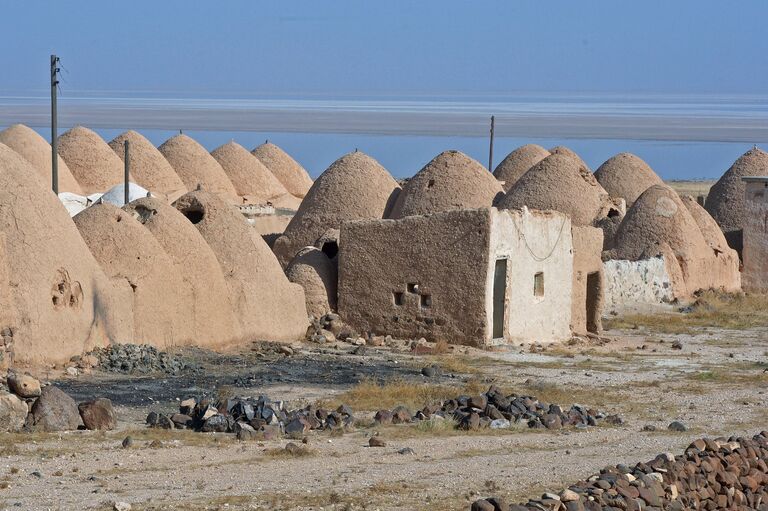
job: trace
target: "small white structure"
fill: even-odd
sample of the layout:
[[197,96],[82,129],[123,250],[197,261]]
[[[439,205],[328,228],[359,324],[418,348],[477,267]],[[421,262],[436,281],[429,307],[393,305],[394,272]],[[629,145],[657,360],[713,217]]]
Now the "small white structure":
[[639,305],[654,305],[671,302],[674,298],[672,282],[668,273],[664,255],[636,261],[622,260],[608,260],[603,263],[604,271],[604,311],[608,313],[621,310],[626,307],[633,307]]
[[742,179],[745,183],[745,209],[743,231],[743,267],[742,282],[745,290],[763,292],[768,291],[768,176],[764,177],[743,177]]
[[73,217],[92,204],[92,202],[89,197],[69,192],[62,192],[57,195],[60,201],[68,211],[70,217]]
[[[125,188],[123,183],[122,183],[111,188],[101,196],[94,202],[99,203],[109,203],[119,207],[122,207],[125,203],[124,190]],[[129,192],[129,202],[141,198],[151,196],[150,192],[144,188],[132,182],[129,182],[128,190]]]

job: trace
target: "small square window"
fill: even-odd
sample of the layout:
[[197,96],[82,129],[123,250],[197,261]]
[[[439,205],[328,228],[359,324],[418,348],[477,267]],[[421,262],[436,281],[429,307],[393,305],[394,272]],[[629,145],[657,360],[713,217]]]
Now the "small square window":
[[544,297],[544,276],[543,272],[537,272],[534,276],[534,296],[539,297]]
[[393,292],[393,297],[394,303],[395,305],[400,306],[404,305],[404,293],[402,292]]
[[407,285],[407,289],[409,293],[415,294],[419,292],[419,288],[418,284],[414,283],[408,283]]
[[432,300],[431,295],[427,294],[422,294],[420,297],[420,304],[422,308],[427,308],[431,307],[432,303]]

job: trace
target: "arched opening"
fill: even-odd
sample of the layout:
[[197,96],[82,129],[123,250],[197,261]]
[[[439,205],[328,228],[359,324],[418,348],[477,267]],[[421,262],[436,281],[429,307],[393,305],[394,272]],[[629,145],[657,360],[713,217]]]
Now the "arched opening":
[[327,241],[322,244],[321,250],[329,259],[333,259],[337,256],[339,249],[337,241]]
[[191,223],[196,224],[202,221],[205,215],[203,210],[198,208],[191,208],[181,211],[184,215]]

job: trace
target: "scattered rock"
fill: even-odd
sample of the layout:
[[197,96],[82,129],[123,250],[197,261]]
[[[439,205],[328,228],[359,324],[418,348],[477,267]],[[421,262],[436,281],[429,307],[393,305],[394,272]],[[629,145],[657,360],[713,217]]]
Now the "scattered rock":
[[156,372],[160,372],[174,375],[186,370],[196,370],[200,368],[189,366],[180,358],[158,350],[155,346],[130,344],[112,344],[103,348],[97,348],[85,356],[94,356],[98,361],[98,367],[105,371],[128,374],[142,374]]
[[76,402],[68,395],[56,386],[50,385],[42,389],[40,397],[35,402],[31,409],[32,421],[32,428],[44,431],[59,431],[76,430],[81,423],[81,419]]
[[130,504],[126,502],[114,502],[113,506],[113,510],[116,511],[130,511],[132,508],[131,504]]
[[133,440],[131,436],[126,436],[123,440],[121,446],[125,449],[131,448],[133,445]]
[[683,349],[683,345],[681,341],[680,340],[676,340],[672,342],[671,348],[677,350],[681,350]]
[[403,455],[414,455],[416,454],[414,450],[413,449],[409,447],[406,447],[399,450],[398,449],[398,454]]
[[682,432],[687,431],[687,428],[682,422],[678,421],[674,421],[668,425],[668,429],[672,431],[678,432]]
[[386,443],[381,437],[377,436],[371,436],[369,440],[369,447],[386,447]]
[[387,410],[379,410],[374,417],[374,421],[378,424],[383,425],[387,425],[392,424],[393,416],[391,412]]
[[34,398],[41,395],[41,386],[39,381],[30,375],[24,374],[20,374],[13,372],[9,372],[7,378],[7,383],[11,392],[22,398]]
[[115,428],[117,423],[116,414],[110,400],[105,398],[99,398],[94,400],[81,403],[77,406],[84,425],[89,430],[111,430]]
[[14,394],[4,392],[0,392],[0,431],[5,432],[16,432],[23,428],[28,414],[28,408],[27,404]]

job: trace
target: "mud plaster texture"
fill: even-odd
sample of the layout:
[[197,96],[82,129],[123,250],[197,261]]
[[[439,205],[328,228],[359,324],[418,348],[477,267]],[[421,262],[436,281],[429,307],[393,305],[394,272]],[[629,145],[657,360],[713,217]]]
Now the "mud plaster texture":
[[571,329],[574,334],[584,335],[588,333],[600,333],[602,329],[601,319],[604,300],[604,284],[603,265],[601,257],[603,244],[603,232],[599,228],[589,227],[572,227],[573,249],[573,296],[571,320]]
[[129,302],[122,302],[86,246],[64,207],[29,162],[4,145],[0,143],[0,231],[4,256],[0,262],[0,300],[3,304],[2,345],[3,362],[15,365],[38,365],[64,362],[73,356],[110,341],[128,340],[130,331],[121,316]]
[[743,259],[744,263],[742,278],[744,289],[749,291],[768,292],[768,177],[761,179],[756,179],[746,183],[745,220],[743,227]]
[[712,247],[716,240],[711,237],[709,243],[698,224],[706,225],[706,217],[700,217],[703,211],[695,210],[699,219],[698,223],[675,191],[665,185],[655,185],[644,192],[629,210],[616,235],[616,249],[607,254],[606,259],[625,259],[635,261],[661,255],[665,257],[675,297],[684,298],[701,289],[720,289],[732,292],[740,289],[739,261],[736,251],[723,247]]
[[136,131],[130,130],[119,135],[108,144],[120,159],[124,163],[125,155],[125,142],[129,141],[130,181],[136,183],[149,191],[154,195],[163,197],[168,203],[187,191],[186,186],[166,159],[150,141]]
[[124,181],[124,166],[121,160],[100,136],[92,130],[81,126],[77,126],[59,136],[58,143],[58,153],[66,162],[72,174],[85,194],[103,193],[112,187]]
[[651,305],[671,302],[674,298],[672,284],[667,269],[667,264],[662,256],[635,261],[621,260],[608,260],[603,263],[604,289],[604,313],[620,312],[637,305]]
[[312,186],[313,182],[306,170],[295,160],[277,145],[267,142],[253,149],[252,154],[262,162],[282,184],[289,193],[299,198],[304,198],[307,194]]
[[266,339],[278,341],[292,341],[303,337],[309,324],[303,289],[298,285],[288,281],[278,261],[258,232],[252,228],[238,210],[214,194],[200,190],[183,195],[173,205],[192,222],[215,254],[227,282],[231,303],[240,322],[243,336],[250,339]]
[[576,152],[569,148],[565,146],[556,146],[548,150],[552,154],[558,154],[566,156],[571,158],[575,160],[582,166],[591,172],[591,169],[586,163]]
[[535,165],[519,179],[500,202],[499,207],[507,209],[518,209],[524,206],[534,209],[559,211],[568,215],[575,226],[589,226],[602,214],[609,196],[596,180],[588,168],[570,156],[561,154],[552,154]]
[[275,241],[273,249],[280,263],[285,267],[301,248],[315,245],[316,241],[329,229],[338,229],[343,221],[370,219],[380,219],[389,213],[400,191],[399,187],[388,171],[374,159],[364,153],[357,151],[345,155],[334,162],[314,183],[281,237]]
[[217,348],[227,347],[241,340],[241,330],[230,301],[229,290],[217,258],[200,233],[192,223],[175,208],[156,198],[142,198],[129,203],[123,209],[141,223],[160,245],[169,257],[184,283],[191,298],[190,309],[195,345],[204,347]]
[[[259,159],[254,156],[246,149],[237,143],[231,141],[211,151],[211,154],[222,167],[234,186],[237,193],[248,203],[260,203],[273,202],[289,194],[285,187],[280,182]],[[301,202],[294,198],[296,207]]]
[[501,185],[479,162],[458,151],[451,150],[440,153],[408,181],[401,192],[390,216],[392,219],[415,215],[422,215],[457,209],[469,209],[491,207],[503,193]]
[[304,247],[296,256],[287,267],[286,275],[291,282],[301,285],[304,290],[307,308],[307,312],[315,318],[319,318],[329,312],[337,310],[337,287],[338,275],[336,262],[331,260],[326,254],[316,247]]
[[723,231],[730,246],[740,253],[742,248],[741,233],[745,222],[744,205],[745,185],[741,178],[746,177],[764,176],[768,175],[768,153],[756,147],[741,155],[716,183],[711,187],[705,203],[705,208],[720,226]]
[[223,199],[232,203],[242,202],[227,175],[217,161],[197,142],[188,136],[181,134],[168,139],[158,149],[174,169],[188,190],[193,191],[199,188],[203,190],[217,194]]
[[608,193],[612,197],[619,197],[625,199],[627,207],[630,207],[645,190],[652,186],[663,183],[660,177],[652,170],[648,164],[636,155],[624,152],[611,157],[595,171],[595,178]]
[[107,275],[132,296],[133,342],[140,344],[148,344],[162,348],[191,343],[193,335],[192,300],[190,289],[186,286],[171,259],[154,237],[130,214],[111,204],[101,203],[90,207],[77,215],[73,219],[88,247]]
[[[52,183],[52,152],[51,145],[40,135],[32,129],[22,124],[15,124],[0,132],[0,143],[4,144],[27,160],[38,173],[44,182]],[[69,192],[81,195],[84,193],[64,160],[58,155],[58,192]]]
[[[358,330],[409,338],[423,337],[458,344],[483,345],[501,343],[522,338],[546,341],[568,336],[572,295],[572,250],[569,221],[564,215],[552,212],[502,211],[486,208],[475,210],[455,210],[424,216],[414,216],[396,220],[345,222],[341,228],[339,263],[339,312],[343,319]],[[494,273],[497,259],[507,260],[507,278],[505,287],[503,337],[494,340],[492,330]],[[541,272],[545,283],[543,296],[535,296],[534,275]]]
[[526,144],[510,152],[498,165],[493,172],[494,177],[501,182],[505,194],[514,185],[521,176],[537,163],[551,154],[551,153],[541,146],[534,144]]

